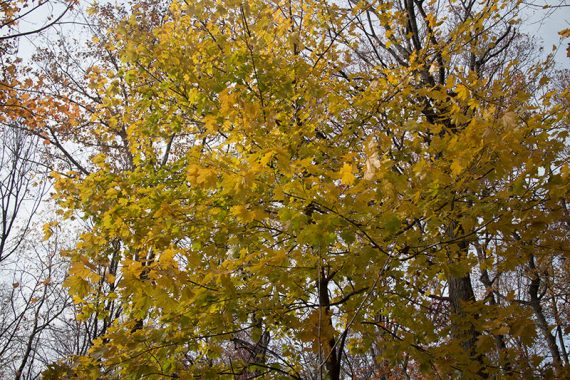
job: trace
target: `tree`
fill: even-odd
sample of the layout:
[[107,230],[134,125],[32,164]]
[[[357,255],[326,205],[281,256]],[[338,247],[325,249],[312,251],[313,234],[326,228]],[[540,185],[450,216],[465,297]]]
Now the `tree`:
[[[0,64],[2,68],[0,79],[0,135],[2,142],[0,157],[0,175],[2,182],[0,186],[1,205],[0,210],[1,225],[0,238],[0,263],[18,250],[30,226],[31,220],[45,195],[47,183],[40,177],[47,174],[40,163],[40,141],[29,132],[31,126],[37,126],[38,99],[29,92],[33,83],[30,77],[23,79],[29,72],[29,68],[23,65],[21,59],[17,57],[18,43],[21,37],[37,34],[56,24],[74,5],[76,1],[45,1],[33,2],[25,0],[1,2],[0,29]],[[48,18],[42,26],[26,30],[19,30],[21,24],[29,25],[38,12],[43,13]],[[64,6],[61,12],[56,15],[58,5]]]
[[2,143],[0,154],[0,176],[1,180],[0,187],[0,221],[1,225],[0,236],[0,264],[19,250],[30,228],[31,223],[46,192],[46,183],[37,182],[42,173],[35,161],[38,154],[35,152],[38,140],[15,128],[7,129],[0,132]]
[[57,348],[53,341],[63,331],[61,322],[69,318],[72,304],[70,297],[61,285],[67,269],[67,262],[58,257],[63,241],[62,236],[52,238],[46,242],[41,242],[41,237],[35,236],[36,244],[31,244],[31,237],[27,235],[25,243],[28,247],[19,251],[17,263],[9,266],[4,264],[1,270],[3,280],[0,284],[0,352],[0,375],[5,378],[26,379],[37,378],[47,365],[58,358]]
[[[64,355],[83,354],[86,350],[82,346],[61,348],[60,339],[76,327],[67,325],[69,317],[73,315],[74,306],[62,285],[68,262],[61,258],[59,250],[72,242],[71,235],[65,235],[67,242],[63,243],[54,238],[41,242],[41,214],[46,214],[46,200],[51,181],[48,175],[52,167],[47,149],[56,146],[55,140],[46,145],[46,114],[57,117],[57,104],[41,96],[33,80],[42,83],[43,75],[34,77],[30,67],[18,56],[21,40],[37,37],[44,31],[61,22],[77,1],[37,1],[17,0],[0,3],[0,222],[0,377],[21,379],[38,378],[47,365],[59,359]],[[71,107],[65,104],[66,114],[71,114]],[[61,144],[58,148],[66,154],[65,148]],[[52,226],[48,223],[46,231],[52,230]]]
[[[42,0],[37,2],[26,0],[9,1],[1,3],[2,18],[0,21],[0,43],[39,33],[55,25],[62,20],[65,15],[70,11],[77,2],[76,0]],[[35,24],[31,21],[38,13],[47,18],[40,27],[29,28],[26,30],[19,30],[20,24]],[[63,8],[57,11],[58,6]]]
[[[569,113],[550,88],[545,63],[531,61],[516,27],[518,2],[363,1],[340,3],[278,1],[220,2],[205,0],[196,3],[148,1],[139,4],[105,36],[105,46],[121,59],[105,71],[92,69],[89,78],[102,97],[91,118],[107,122],[92,124],[87,133],[118,150],[100,151],[92,157],[93,171],[56,176],[57,202],[70,215],[77,211],[94,225],[69,254],[73,263],[66,283],[85,316],[108,313],[105,301],[119,301],[121,314],[70,371],[79,378],[178,377],[205,376],[320,378],[410,376],[483,378],[492,377],[522,378],[552,373],[561,378],[569,371],[559,306],[564,305],[562,291],[567,249],[568,153],[565,149]],[[548,325],[557,323],[558,344]],[[538,334],[548,343],[545,356]],[[101,282],[114,285],[102,293]],[[567,88],[558,96],[568,99]]]
[[[5,1],[0,4],[0,64],[2,68],[2,75],[0,79],[0,121],[3,130],[6,124],[10,124],[23,117],[29,118],[33,116],[36,108],[31,100],[31,95],[28,91],[32,83],[28,77],[28,81],[20,81],[27,70],[22,64],[22,59],[17,56],[21,38],[37,35],[55,25],[76,5],[76,0],[44,0],[36,2],[27,0],[15,0],[13,1]],[[39,15],[47,19],[35,20],[35,22],[44,22],[40,27],[29,27],[35,24],[34,19]],[[23,25],[29,29],[19,29]]]

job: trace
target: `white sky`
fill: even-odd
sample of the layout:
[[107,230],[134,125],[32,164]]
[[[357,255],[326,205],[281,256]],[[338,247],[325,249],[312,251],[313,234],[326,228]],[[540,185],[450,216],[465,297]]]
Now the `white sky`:
[[[529,18],[523,20],[523,31],[528,34],[535,37],[540,44],[545,47],[545,53],[549,53],[553,45],[560,46],[555,57],[558,65],[563,68],[570,69],[570,58],[566,56],[566,48],[570,40],[569,38],[561,43],[558,32],[562,30],[570,27],[570,1],[538,0],[533,1],[523,1],[523,7],[524,15]],[[541,8],[545,5],[553,5],[555,4],[561,5],[556,8]]]
[[[544,46],[544,54],[548,54],[551,50],[553,45],[559,47],[555,57],[558,65],[562,68],[570,69],[570,59],[566,55],[566,47],[570,39],[561,43],[558,32],[566,28],[570,28],[570,0],[523,0],[522,9],[523,26],[522,31],[535,38],[538,44]],[[26,22],[19,28],[23,31],[38,28],[45,24],[50,13],[58,15],[63,8],[61,4],[57,5],[52,9],[46,6],[42,7],[31,16],[26,18]],[[25,58],[29,58],[33,52],[33,46],[29,40],[22,39],[20,43],[20,54]],[[124,0],[99,0],[99,3],[110,3],[117,2],[122,3],[127,2]],[[93,1],[82,0],[81,3],[84,7]],[[64,21],[73,21],[71,15],[66,15]],[[70,30],[70,36],[74,34],[72,30],[66,27],[64,30]],[[552,6],[551,8],[543,8],[544,4]]]

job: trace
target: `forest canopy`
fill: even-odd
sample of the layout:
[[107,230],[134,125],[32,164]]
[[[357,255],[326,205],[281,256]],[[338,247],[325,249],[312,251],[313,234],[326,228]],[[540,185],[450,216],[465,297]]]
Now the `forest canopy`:
[[[42,158],[19,157],[25,162],[46,161],[36,172],[49,173],[55,216],[43,227],[46,248],[66,269],[59,283],[43,276],[37,284],[45,296],[25,304],[30,310],[57,290],[57,316],[43,318],[38,306],[36,329],[49,323],[78,340],[75,346],[50,348],[36,335],[29,339],[28,357],[42,345],[50,354],[43,366],[43,379],[275,378],[282,379],[564,378],[570,375],[568,351],[570,255],[569,77],[522,32],[522,1],[432,0],[309,0],[187,1],[143,0],[124,6],[94,3],[83,16],[91,37],[85,43],[62,40],[37,51],[33,68],[11,59],[9,46],[1,52],[5,73],[0,80],[0,120],[4,137],[41,147]],[[6,24],[25,9],[2,4]],[[66,226],[80,229],[77,235],[62,243]],[[16,371],[16,379],[25,377],[26,360]],[[11,334],[0,334],[1,344]]]

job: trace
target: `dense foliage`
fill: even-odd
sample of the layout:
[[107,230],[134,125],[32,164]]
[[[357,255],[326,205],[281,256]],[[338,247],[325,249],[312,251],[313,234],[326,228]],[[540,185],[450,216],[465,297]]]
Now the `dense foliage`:
[[[552,62],[536,60],[534,47],[518,30],[519,2],[507,1],[261,1],[139,1],[126,12],[105,5],[91,8],[92,15],[107,24],[90,42],[90,65],[74,83],[52,66],[41,83],[55,86],[38,107],[49,111],[26,127],[63,153],[72,170],[57,166],[54,197],[64,218],[79,218],[89,222],[74,248],[64,252],[72,263],[65,283],[80,310],[79,321],[90,321],[89,350],[50,365],[46,378],[332,378],[503,378],[564,377],[570,374],[565,344],[568,333],[569,226],[568,87],[550,75]],[[63,139],[86,149],[80,158],[67,153]],[[57,57],[45,51],[42,59]]]

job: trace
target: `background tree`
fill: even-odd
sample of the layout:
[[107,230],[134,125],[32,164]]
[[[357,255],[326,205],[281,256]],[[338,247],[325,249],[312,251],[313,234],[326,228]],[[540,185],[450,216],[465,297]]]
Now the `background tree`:
[[[1,375],[6,378],[25,379],[37,378],[49,363],[59,358],[54,339],[62,339],[58,335],[62,330],[63,322],[72,316],[71,299],[61,285],[67,269],[67,263],[58,256],[62,244],[67,244],[59,240],[64,236],[55,237],[44,243],[33,243],[31,236],[27,236],[20,251],[17,263],[9,266],[5,265],[0,269],[2,273],[0,319],[0,351]],[[41,241],[42,237],[34,236],[36,241]]]
[[0,264],[20,249],[40,204],[46,192],[46,183],[41,183],[41,176],[45,174],[37,170],[40,166],[35,162],[39,157],[37,150],[38,141],[16,127],[7,127],[0,135],[2,143],[0,155],[0,173],[1,177],[0,192],[1,205],[0,212],[1,231],[0,236]]
[[[73,319],[74,307],[62,284],[67,268],[67,261],[61,258],[59,250],[74,239],[69,235],[42,242],[41,223],[45,220],[47,195],[50,185],[49,173],[52,166],[43,134],[39,129],[46,118],[42,116],[48,103],[34,92],[34,79],[29,65],[18,57],[23,39],[39,38],[41,34],[63,21],[63,17],[69,14],[76,1],[7,1],[0,3],[0,135],[1,139],[0,158],[0,219],[1,223],[0,242],[0,287],[1,291],[0,332],[0,377],[21,379],[37,378],[47,365],[66,355],[85,353],[85,348],[75,347],[64,351],[59,347],[63,334],[70,334],[69,317]],[[56,114],[55,104],[51,104],[52,111]],[[41,83],[42,77],[35,77]]]

